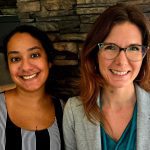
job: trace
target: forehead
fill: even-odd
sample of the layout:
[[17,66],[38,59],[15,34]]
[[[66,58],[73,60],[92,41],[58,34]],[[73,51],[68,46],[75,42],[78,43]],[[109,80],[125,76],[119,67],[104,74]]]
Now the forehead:
[[8,42],[7,47],[7,51],[13,50],[22,51],[20,50],[25,50],[29,49],[33,47],[39,47],[44,50],[42,46],[41,42],[34,37],[32,36],[28,33],[15,33],[10,39]]
[[30,42],[33,43],[31,42],[36,43],[34,42],[38,43],[41,43],[38,39],[32,36],[31,34],[24,32],[22,33],[18,32],[13,35],[11,37],[8,42],[8,44],[12,42],[17,42],[18,43],[24,41]]
[[142,35],[140,30],[136,25],[129,22],[125,22],[118,24],[114,25],[107,37],[106,36],[105,42],[110,42],[115,43],[119,45],[122,44],[120,45],[126,46],[132,44],[136,44],[134,43],[141,44],[142,42]]

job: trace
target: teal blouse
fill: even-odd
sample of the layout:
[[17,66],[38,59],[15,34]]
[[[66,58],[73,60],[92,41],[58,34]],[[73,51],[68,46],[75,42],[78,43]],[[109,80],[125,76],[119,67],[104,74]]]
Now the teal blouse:
[[136,128],[137,112],[137,104],[135,104],[134,110],[132,118],[126,128],[122,135],[118,141],[113,140],[105,131],[103,127],[101,125],[101,136],[102,150],[136,150]]

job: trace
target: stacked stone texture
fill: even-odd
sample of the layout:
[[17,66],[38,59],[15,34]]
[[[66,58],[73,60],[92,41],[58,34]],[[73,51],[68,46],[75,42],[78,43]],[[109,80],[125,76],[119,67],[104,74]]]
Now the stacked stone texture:
[[1,7],[1,11],[4,15],[7,14],[14,14],[18,15],[22,24],[28,24],[36,26],[46,32],[52,41],[55,48],[56,49],[55,54],[54,66],[51,72],[53,75],[52,79],[53,87],[55,95],[56,95],[65,100],[71,96],[77,95],[79,91],[74,84],[74,80],[78,80],[80,72],[79,74],[80,59],[79,55],[83,45],[85,39],[88,32],[98,16],[108,7],[117,3],[126,3],[136,5],[140,7],[150,21],[150,0],[90,0],[17,0],[16,8],[2,9]]

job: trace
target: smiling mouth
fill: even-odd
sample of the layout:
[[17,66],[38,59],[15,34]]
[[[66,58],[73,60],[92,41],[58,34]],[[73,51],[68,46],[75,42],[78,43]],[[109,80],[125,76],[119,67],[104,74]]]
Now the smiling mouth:
[[121,76],[126,75],[130,72],[128,71],[122,71],[114,70],[110,69],[110,70],[113,74]]
[[28,80],[34,78],[39,74],[37,73],[30,75],[25,75],[21,77],[25,80]]

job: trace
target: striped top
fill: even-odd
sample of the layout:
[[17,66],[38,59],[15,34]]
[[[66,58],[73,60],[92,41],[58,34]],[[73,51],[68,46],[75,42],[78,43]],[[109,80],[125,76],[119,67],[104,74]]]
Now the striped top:
[[52,126],[49,127],[49,128],[37,131],[32,131],[26,130],[16,126],[10,119],[8,114],[6,106],[4,93],[0,93],[0,150],[44,150],[63,150],[61,143],[63,144],[62,137],[61,125],[59,123],[60,118],[57,118],[57,112],[59,111],[55,109],[58,107],[58,104],[56,108],[56,104],[54,102],[55,110],[56,114],[56,118]]

